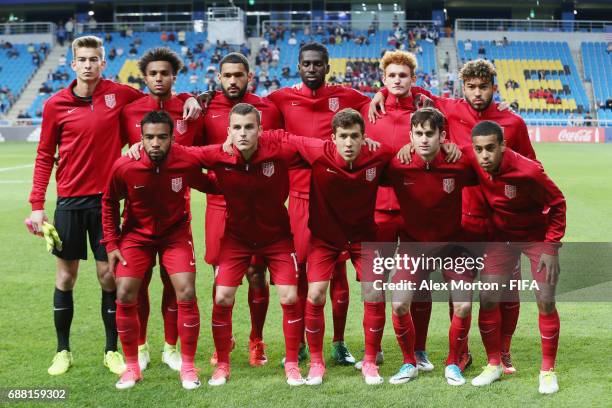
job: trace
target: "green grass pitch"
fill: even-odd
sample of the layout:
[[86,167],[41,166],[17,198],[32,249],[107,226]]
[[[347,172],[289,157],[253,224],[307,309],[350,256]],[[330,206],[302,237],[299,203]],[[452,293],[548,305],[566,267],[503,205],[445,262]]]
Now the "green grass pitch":
[[[265,331],[269,362],[266,367],[252,368],[248,366],[247,342],[250,325],[245,286],[240,289],[234,313],[234,331],[238,345],[232,356],[232,379],[225,387],[213,388],[205,384],[200,389],[189,392],[182,389],[177,375],[160,362],[163,339],[160,305],[161,289],[159,279],[153,278],[149,343],[152,349],[152,362],[143,382],[130,391],[118,392],[114,386],[116,378],[102,366],[104,341],[100,310],[100,292],[91,260],[82,264],[75,291],[75,313],[71,336],[71,345],[75,360],[74,366],[66,375],[51,378],[46,372],[56,347],[52,316],[52,298],[55,270],[54,258],[45,251],[44,242],[27,233],[23,221],[30,213],[27,200],[30,189],[35,144],[3,142],[0,146],[0,328],[0,388],[69,388],[69,399],[63,404],[78,407],[142,406],[149,407],[194,406],[205,407],[260,406],[309,407],[496,406],[542,406],[612,406],[609,351],[612,343],[612,303],[560,303],[558,307],[562,323],[557,369],[561,392],[551,396],[541,396],[537,393],[540,347],[535,304],[524,302],[513,346],[513,354],[518,373],[481,390],[468,384],[457,388],[447,385],[443,376],[443,363],[447,350],[448,313],[446,303],[434,303],[428,342],[429,355],[436,366],[434,372],[421,375],[416,381],[401,386],[385,385],[368,388],[355,368],[330,366],[324,384],[318,388],[302,387],[291,389],[286,385],[279,362],[283,354],[279,307],[274,289]],[[550,175],[565,193],[568,203],[567,241],[612,241],[611,205],[612,145],[541,145],[536,146],[537,154]],[[202,329],[196,360],[203,382],[213,373],[207,361],[213,349],[210,326],[212,270],[203,261],[203,227],[204,197],[195,192],[193,202],[193,226],[198,262],[197,288],[202,319]],[[361,325],[362,310],[358,285],[353,283],[353,293],[346,333],[348,345],[357,358],[362,356],[363,340]],[[386,358],[380,374],[387,380],[402,362],[389,317],[383,343]],[[465,372],[468,380],[478,374],[486,359],[474,317],[469,340],[475,364]],[[331,312],[328,306],[325,348],[328,357],[331,338]],[[52,215],[56,188],[53,181],[49,189],[47,208]],[[13,406],[44,406],[48,403],[27,402]]]

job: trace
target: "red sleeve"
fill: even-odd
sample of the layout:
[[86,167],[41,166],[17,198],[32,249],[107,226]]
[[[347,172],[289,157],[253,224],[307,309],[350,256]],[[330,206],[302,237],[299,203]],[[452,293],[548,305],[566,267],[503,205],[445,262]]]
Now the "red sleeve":
[[36,155],[33,179],[33,185],[29,199],[31,204],[32,210],[40,210],[44,209],[44,205],[46,192],[55,161],[54,157],[57,147],[61,130],[59,125],[56,120],[56,113],[53,107],[53,101],[49,101],[44,105],[40,138]]
[[280,110],[280,105],[281,107],[284,99],[284,92],[282,88],[280,89],[275,91],[271,93],[267,96],[264,98],[270,101]]
[[128,122],[128,116],[126,107],[125,106],[122,110],[120,117],[120,130],[121,146],[125,146],[127,143],[129,146],[129,136],[127,128]]
[[119,227],[120,223],[120,208],[119,201],[127,196],[126,184],[121,175],[119,163],[124,161],[120,158],[114,165],[106,188],[102,198],[102,223],[104,239],[100,242],[106,246],[106,251],[109,252],[118,248],[118,243],[120,231]]
[[367,109],[369,107],[371,100],[368,96],[352,88],[347,87],[348,93],[351,103],[351,107],[356,110],[361,112],[363,109]]
[[131,86],[123,84],[115,83],[115,85],[120,87],[122,91],[123,99],[124,106],[141,98],[146,95],[141,91]]
[[516,145],[511,149],[522,155],[532,160],[537,160],[536,155],[530,140],[527,126],[525,122],[521,118],[517,118],[517,123],[515,135],[516,139],[515,141]]
[[445,98],[441,97],[434,94],[423,88],[415,86],[411,86],[411,95],[415,98],[418,94],[423,95],[427,97],[433,101],[436,108],[442,111],[446,115],[447,110],[452,108],[452,104],[456,103],[459,99]]
[[537,170],[533,172],[532,178],[534,185],[532,192],[532,197],[540,204],[544,206],[544,213],[548,213],[548,221],[545,242],[558,243],[564,236],[566,225],[566,201],[561,191],[556,185],[546,174],[540,165]]
[[265,137],[278,142],[285,146],[288,152],[295,149],[300,156],[308,163],[311,164],[319,158],[323,154],[326,141],[319,139],[294,135],[288,132],[280,130],[274,131],[264,132],[264,137]]
[[212,173],[203,173],[200,171],[195,171],[191,176],[189,186],[203,193],[210,194],[215,194],[219,195],[222,194],[221,189],[215,174],[211,172]]
[[221,144],[205,146],[184,146],[173,143],[172,148],[175,149],[180,150],[186,153],[196,161],[201,167],[210,168],[223,160],[220,159],[224,156],[231,157],[223,152]]

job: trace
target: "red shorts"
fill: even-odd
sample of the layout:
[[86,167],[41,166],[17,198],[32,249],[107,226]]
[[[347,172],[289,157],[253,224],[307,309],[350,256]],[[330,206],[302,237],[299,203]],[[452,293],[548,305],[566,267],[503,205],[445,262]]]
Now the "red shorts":
[[378,229],[378,242],[385,243],[397,243],[401,231],[404,223],[403,217],[399,211],[377,211],[375,213],[375,219]]
[[463,214],[462,218],[463,240],[469,242],[487,242],[491,240],[491,228],[490,223],[488,218],[474,216]]
[[372,270],[373,257],[376,257],[374,248],[363,248],[361,243],[352,243],[343,248],[338,248],[325,242],[315,237],[311,237],[307,265],[307,274],[308,282],[331,281],[337,262],[350,258],[355,268],[357,276],[357,280],[362,281],[362,272],[366,267],[368,271]]
[[298,268],[295,250],[291,239],[287,239],[279,241],[261,248],[252,248],[239,241],[226,236],[222,238],[221,249],[221,255],[219,260],[219,264],[215,271],[215,285],[235,287],[240,285],[250,263],[254,256],[262,259],[269,269],[272,281],[277,285],[297,285]]
[[175,233],[171,236],[150,242],[144,242],[129,238],[129,236],[119,242],[119,249],[127,265],[118,264],[115,271],[115,278],[128,277],[143,279],[145,275],[155,264],[156,257],[159,253],[160,263],[166,270],[169,275],[184,272],[196,273],[195,256],[192,237],[190,229]]
[[490,243],[486,249],[486,255],[482,275],[487,275],[506,276],[510,279],[520,279],[521,275],[520,270],[521,254],[525,254],[529,259],[532,278],[538,283],[542,283],[546,282],[546,270],[545,266],[540,272],[537,272],[537,266],[541,256],[544,252],[541,243],[527,243],[521,244],[513,243],[509,244],[505,243]]
[[311,233],[308,227],[309,207],[309,200],[291,195],[289,201],[288,211],[290,219],[290,223],[294,241],[298,263],[305,263],[308,256]]
[[[227,212],[225,208],[223,208],[212,206],[207,206],[205,216],[205,262],[210,265],[219,265],[219,257],[222,238],[224,234]],[[254,256],[249,265],[261,267],[265,266],[265,264],[261,258]]]

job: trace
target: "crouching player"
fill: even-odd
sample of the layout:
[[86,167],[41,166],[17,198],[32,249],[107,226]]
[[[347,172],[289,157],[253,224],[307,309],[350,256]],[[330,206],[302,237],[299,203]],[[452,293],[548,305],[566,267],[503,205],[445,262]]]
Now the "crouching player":
[[[566,219],[566,203],[562,192],[546,174],[540,164],[505,147],[503,130],[496,122],[484,121],[477,124],[472,131],[473,148],[479,165],[478,173],[484,196],[493,210],[492,220],[494,228],[493,239],[501,243],[489,245],[481,281],[501,284],[506,283],[523,253],[529,258],[532,276],[538,286],[535,292],[539,313],[539,327],[542,345],[542,360],[539,379],[539,392],[543,394],[555,393],[559,389],[554,369],[560,330],[560,323],[555,304],[555,289],[559,273],[558,248],[565,231]],[[488,365],[481,374],[472,380],[474,386],[488,385],[500,378],[502,371],[500,359],[500,315],[499,304],[502,291],[489,290],[480,292],[479,326],[488,359]]]
[[[140,287],[145,274],[154,264],[158,253],[161,265],[167,270],[176,293],[178,308],[178,332],[180,339],[182,361],[180,375],[183,388],[192,389],[201,386],[193,363],[199,334],[200,319],[195,292],[195,259],[190,224],[190,215],[186,210],[186,187],[192,187],[208,193],[217,191],[214,182],[201,172],[201,167],[187,154],[173,147],[173,120],[165,111],[151,111],[141,120],[142,146],[145,153],[142,160],[136,161],[123,156],[115,162],[103,199],[102,218],[104,234],[103,242],[106,246],[110,267],[114,271],[117,285],[117,303],[116,322],[126,361],[127,369],[116,384],[117,389],[132,388],[142,377],[138,361],[138,340],[140,329],[137,300]],[[119,202],[125,198],[124,220],[120,233],[118,228],[120,219]]]
[[[465,256],[462,247],[445,243],[462,241],[462,191],[464,187],[478,184],[478,179],[470,161],[464,154],[457,162],[449,163],[440,146],[446,136],[444,129],[444,116],[436,108],[422,108],[411,115],[411,140],[414,153],[410,153],[410,147],[403,148],[399,156],[411,154],[405,164],[395,157],[388,166],[384,181],[394,188],[404,222],[400,232],[400,255],[406,254],[415,258],[424,253],[429,257],[454,260]],[[417,363],[414,347],[416,334],[410,306],[416,299],[416,291],[406,290],[393,292],[393,327],[404,358],[403,364],[389,382],[393,384],[406,383],[417,376]],[[464,385],[465,380],[458,365],[469,331],[471,319],[471,291],[462,289],[458,286],[450,292],[453,308],[453,314],[449,331],[449,350],[446,363],[445,376],[449,385]],[[436,267],[432,265],[415,271],[400,270],[391,278],[397,283],[403,280],[415,282],[418,289],[423,279],[428,279],[428,273]],[[473,281],[473,269],[460,267],[454,261],[455,269],[442,270],[446,281]]]

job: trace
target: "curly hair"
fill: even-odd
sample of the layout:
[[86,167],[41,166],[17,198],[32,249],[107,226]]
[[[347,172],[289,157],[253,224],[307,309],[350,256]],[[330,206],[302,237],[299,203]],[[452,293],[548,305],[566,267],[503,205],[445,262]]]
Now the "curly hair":
[[175,75],[181,70],[183,66],[183,62],[179,56],[175,52],[170,49],[166,47],[157,47],[149,50],[142,56],[138,62],[139,69],[143,75],[146,75],[146,69],[149,63],[156,61],[165,61],[170,63],[172,67],[173,74]]
[[416,70],[418,65],[416,56],[412,53],[404,51],[396,50],[398,51],[387,51],[382,58],[379,65],[380,69],[384,72],[387,67],[391,64],[405,65],[409,67],[412,75],[415,75]]
[[496,75],[496,71],[494,65],[489,61],[482,59],[478,59],[467,62],[461,69],[459,73],[459,78],[464,82],[469,79],[478,78],[484,80],[488,82],[494,83],[494,79]]

